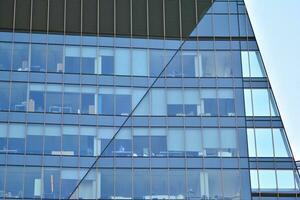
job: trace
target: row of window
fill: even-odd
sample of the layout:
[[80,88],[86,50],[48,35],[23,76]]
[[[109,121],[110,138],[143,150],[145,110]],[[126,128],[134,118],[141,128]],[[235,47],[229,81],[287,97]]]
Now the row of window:
[[[88,176],[82,181],[79,187],[74,194],[72,198],[81,199],[93,199],[97,198],[108,199],[197,199],[250,199],[250,192],[248,187],[242,187],[250,185],[247,174],[250,172],[243,170],[194,170],[190,169],[186,171],[177,169],[152,169],[151,171],[146,169],[101,169],[96,171],[94,170],[90,171]],[[82,177],[86,170],[81,170],[65,168],[61,169],[57,168],[11,167],[0,167],[0,192],[1,197],[20,198],[66,198],[73,190],[78,182],[78,179]]]
[[122,48],[104,48],[88,47],[70,46],[52,45],[34,44],[30,45],[21,43],[16,43],[13,45],[9,43],[0,43],[0,70],[6,70],[44,72],[95,74],[118,75],[151,76],[157,77],[167,64],[163,76],[170,77],[241,77],[241,71],[243,67],[243,77],[264,77],[263,66],[259,53],[254,51],[220,51],[203,51],[199,52],[193,51],[179,51],[181,52],[162,50],[132,49]]
[[165,156],[178,157],[186,156],[193,157],[236,157],[240,155],[239,146],[238,144],[243,142],[243,132],[230,128],[224,128],[220,129],[214,128],[207,128],[203,129],[195,128],[153,128],[149,129],[145,128],[123,128],[118,134],[111,144],[107,145],[115,133],[117,129],[109,128],[105,128],[79,127],[66,125],[62,127],[53,125],[44,127],[40,125],[29,125],[17,124],[0,124],[0,153],[19,153],[36,154],[59,155],[74,156],[72,155],[89,156],[94,156],[98,155],[105,149],[104,155],[106,156],[147,157],[151,156],[156,157],[167,157]]
[[[116,115],[128,115],[141,99],[147,90],[142,88],[108,87],[101,87],[98,89],[94,87],[64,86],[53,84],[49,85],[20,83],[1,83],[0,88],[0,94],[2,97],[0,104],[0,110],[39,112],[62,113],[91,114]],[[143,100],[134,114],[137,115],[146,115],[193,116],[236,116],[234,115],[244,116],[243,98],[242,89],[197,89],[187,88],[183,90],[179,88],[166,89],[154,88]]]
[[250,170],[251,184],[252,191],[257,192],[257,191],[262,192],[270,192],[274,191],[283,192],[298,192],[299,190],[299,183],[300,185],[299,178],[297,172],[290,170],[265,170],[260,169],[256,170]]

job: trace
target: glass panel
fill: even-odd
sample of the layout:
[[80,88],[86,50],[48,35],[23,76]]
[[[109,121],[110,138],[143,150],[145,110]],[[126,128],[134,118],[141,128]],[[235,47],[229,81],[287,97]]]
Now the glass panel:
[[197,61],[198,63],[196,52],[182,52],[182,71],[184,77],[195,77],[198,66],[197,65]]
[[203,156],[202,141],[202,137],[200,129],[185,129],[185,149],[187,156]]
[[60,171],[59,169],[51,168],[46,168],[44,169],[43,178],[43,188],[44,198],[48,198],[52,199],[59,198],[60,184]]
[[23,192],[23,184],[24,172],[24,168],[22,167],[8,167],[6,171],[6,180],[5,191],[7,195],[6,197],[17,198],[22,198],[24,193]]
[[47,59],[47,71],[50,72],[63,72],[65,71],[65,67],[63,63],[63,46],[59,45],[48,45],[48,47],[47,54],[48,52]]
[[183,156],[184,154],[184,133],[182,129],[170,129],[169,128],[167,137],[167,141],[168,149],[167,147],[170,156]]
[[38,71],[45,72],[46,70],[46,45],[44,45],[32,44],[31,49],[31,63],[30,70],[33,71]]
[[282,191],[289,190],[298,189],[298,187],[296,187],[295,180],[297,177],[294,176],[294,172],[291,170],[277,170],[277,174],[278,190],[284,190]]
[[235,116],[235,108],[234,101],[233,90],[229,89],[220,89],[218,90],[219,106],[219,115],[224,116]]
[[211,129],[205,128],[207,129],[203,129],[203,141],[204,151],[204,155],[209,156],[218,156],[219,154],[219,137],[218,130],[216,129]]
[[169,198],[172,199],[185,199],[186,195],[185,171],[183,170],[170,170],[169,173]]
[[217,116],[218,112],[217,101],[216,90],[210,89],[204,89],[202,90],[201,91],[201,96],[202,100],[201,101],[201,114],[203,114],[205,116]]
[[25,170],[24,189],[24,197],[29,198],[34,198],[41,197],[42,195],[42,189],[41,168],[27,167]]
[[259,52],[253,51],[242,51],[241,54],[242,60],[243,76],[246,77],[265,77],[264,67],[262,61],[261,57]]
[[145,169],[146,170],[140,169],[136,169],[135,171],[134,169],[133,184],[133,197],[136,199],[142,199],[146,196],[150,196],[150,182],[149,171]]
[[289,145],[287,143],[287,138],[285,136],[284,130],[282,129],[273,129],[273,136],[274,144],[275,150],[274,148],[275,153],[275,157],[290,157],[291,155],[289,148]]
[[166,130],[163,128],[153,128],[150,130],[151,138],[150,136],[151,142],[150,140],[151,148],[151,155],[154,156],[166,156],[167,154],[167,141]]
[[80,47],[70,46],[66,46],[65,51],[66,51],[65,56],[65,72],[70,73],[80,73],[80,66],[81,62],[80,53]]
[[0,70],[10,70],[11,68],[12,49],[12,44],[8,43],[0,43]]
[[207,191],[209,198],[223,199],[222,198],[223,194],[222,193],[222,188],[221,175],[221,171],[217,170],[205,170],[207,171],[203,172],[201,179],[201,182],[205,188],[206,192]]
[[1,98],[0,105],[0,110],[8,110],[9,106],[9,96],[10,92],[9,83],[7,83],[1,82],[0,85],[0,94]]
[[273,151],[273,145],[272,140],[273,142],[271,129],[255,129],[256,142],[257,156],[260,157],[272,157],[274,156]]
[[159,75],[159,74],[163,69],[165,67],[164,64],[164,51],[162,50],[150,50],[150,70],[150,76],[151,76],[155,77]]
[[[152,182],[151,187],[152,185],[152,199],[167,199],[169,198],[168,193],[168,172],[167,170],[153,169],[151,174],[152,180],[151,180]],[[150,198],[151,198],[146,196],[145,199]]]
[[268,190],[269,189],[276,189],[276,181],[275,170],[258,170],[259,184],[260,189],[264,190],[264,189]]
[[101,172],[101,182],[99,187],[100,187],[101,194],[101,198],[105,199],[109,199],[114,196],[114,179],[113,170],[109,169],[108,170],[104,169],[102,169]]
[[92,47],[82,47],[81,49],[82,53],[81,64],[81,73],[90,74],[92,74],[96,72],[96,64],[97,66],[96,57],[96,48]]
[[220,153],[219,151],[220,156],[226,157],[230,157],[237,156],[237,137],[235,129],[220,129],[220,136],[221,148]]
[[224,199],[240,199],[241,187],[241,178],[238,170],[224,170],[222,171],[223,187],[223,191]]
[[167,113],[167,111],[166,94],[164,89],[152,89],[151,94],[151,114],[154,115],[166,115]]
[[98,70],[97,70],[99,74],[110,74],[108,75],[114,74],[115,69],[114,56],[113,50],[108,48],[102,48],[104,49],[99,49],[99,53],[100,55],[98,59]]
[[117,48],[115,51],[115,74],[118,75],[130,75],[130,50],[128,49],[123,49]]
[[13,57],[13,70],[22,71],[29,71],[28,57],[29,51],[29,45],[27,44],[16,43],[14,44]]
[[248,149],[249,157],[256,157],[257,155],[256,156],[256,151],[255,136],[254,129],[247,129],[247,133],[248,145]]
[[121,198],[126,199],[131,199],[132,189],[132,175],[131,170],[123,169],[118,169],[116,170],[115,179],[115,194],[113,198],[111,199],[117,199]]
[[215,59],[214,55],[215,56],[213,51],[203,51],[199,56],[200,72],[200,76],[203,77],[214,77],[216,76]]
[[10,106],[11,110],[18,111],[27,111],[27,107],[28,108],[32,106],[32,102],[27,102],[27,84],[23,83],[12,83],[11,94],[11,99]]
[[132,52],[132,75],[139,76],[147,76],[148,74],[148,52],[147,50],[137,49],[133,49]]
[[132,106],[131,95],[116,95],[115,98],[115,106],[116,110],[115,114],[120,115],[129,115],[131,111]]

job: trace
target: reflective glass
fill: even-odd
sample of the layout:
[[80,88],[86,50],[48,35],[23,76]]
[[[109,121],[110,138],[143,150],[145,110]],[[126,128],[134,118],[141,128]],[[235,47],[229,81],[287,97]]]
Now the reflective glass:
[[42,45],[35,44],[31,45],[31,60],[30,71],[45,72],[46,70],[46,45]]
[[12,51],[12,44],[8,43],[0,43],[0,70],[10,70],[11,68]]
[[63,46],[59,45],[48,45],[47,54],[48,52],[47,59],[47,71],[50,72],[64,72],[65,70],[65,66],[63,63]]
[[7,83],[1,82],[0,85],[0,94],[1,98],[0,105],[0,110],[8,110],[9,106],[9,98],[10,90],[9,83]]
[[29,68],[28,58],[29,52],[29,46],[28,44],[16,43],[14,44],[13,55],[13,70],[22,71],[27,71],[31,70]]

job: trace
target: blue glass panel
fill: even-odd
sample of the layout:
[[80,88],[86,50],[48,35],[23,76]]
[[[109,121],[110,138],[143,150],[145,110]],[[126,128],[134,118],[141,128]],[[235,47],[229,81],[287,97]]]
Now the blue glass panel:
[[33,71],[38,71],[45,72],[46,70],[46,45],[42,45],[34,44],[31,47],[31,61],[30,70]]
[[0,85],[0,94],[1,98],[0,105],[0,110],[8,110],[9,106],[9,83],[7,83],[1,82]]
[[0,70],[10,70],[11,68],[12,49],[12,45],[9,43],[0,43]]
[[24,71],[29,71],[28,57],[29,51],[29,45],[27,44],[16,43],[14,46],[13,55],[13,70]]
[[59,45],[48,45],[48,47],[47,54],[48,52],[47,59],[47,71],[50,72],[62,72],[64,71],[63,58],[63,46]]

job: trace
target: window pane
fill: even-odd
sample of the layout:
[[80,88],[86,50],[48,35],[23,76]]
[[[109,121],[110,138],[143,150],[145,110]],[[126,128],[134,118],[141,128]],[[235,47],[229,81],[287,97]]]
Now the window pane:
[[147,76],[148,74],[148,61],[147,50],[137,49],[133,49],[132,52],[132,75],[141,76]]
[[276,183],[275,170],[260,170],[258,171],[259,179],[259,183],[260,189],[276,189]]
[[203,135],[203,139],[204,153],[206,156],[218,156],[219,152],[219,137],[218,130],[216,129],[209,129],[207,128],[202,130]]
[[178,199],[184,199],[186,196],[186,186],[185,179],[186,181],[185,175],[185,171],[183,170],[170,170],[169,173],[169,194],[171,199],[175,198]]
[[0,85],[0,94],[1,98],[0,105],[0,110],[8,110],[9,106],[9,96],[10,92],[9,83],[7,83],[1,82]]
[[203,77],[214,77],[216,76],[215,59],[214,55],[215,56],[213,51],[202,51],[199,57],[200,69],[200,76]]
[[47,64],[47,71],[50,72],[64,72],[65,70],[65,68],[63,64],[63,46],[59,45],[48,45],[48,49]]
[[128,49],[121,49],[117,48],[115,51],[115,74],[118,75],[130,75],[131,71],[130,70],[130,50]]
[[82,51],[81,66],[81,73],[92,74],[96,72],[96,48],[92,47],[82,47]]
[[202,142],[202,138],[200,129],[186,129],[185,132],[185,150],[187,155],[190,156],[203,156]]
[[184,154],[184,133],[182,129],[169,129],[168,132],[167,140],[168,146],[168,151],[170,156],[183,156]]
[[113,50],[108,48],[101,48],[103,49],[99,49],[99,55],[100,53],[98,60],[98,73],[101,74],[114,74],[115,69],[114,56]]
[[135,198],[142,199],[146,196],[150,196],[150,181],[149,172],[150,171],[141,169],[137,169],[134,171],[133,184],[133,191],[134,189],[133,196]]
[[11,94],[11,102],[10,104],[11,110],[18,111],[27,111],[28,106],[29,108],[29,104],[27,101],[27,84],[21,83],[12,83]]
[[65,72],[70,73],[80,73],[80,66],[81,62],[80,53],[80,49],[81,48],[72,46],[68,46],[66,47],[65,60]]
[[24,71],[29,71],[28,57],[29,45],[27,44],[16,43],[14,46],[13,57],[13,70]]
[[150,50],[150,76],[154,76],[155,77],[159,75],[159,74],[165,66],[164,65],[164,51],[156,50]]
[[195,77],[197,68],[196,69],[197,64],[196,66],[197,61],[196,52],[182,52],[182,59],[183,75],[185,77]]
[[255,129],[256,142],[257,154],[258,157],[273,157],[273,145],[272,140],[273,142],[271,129]]
[[246,77],[264,77],[265,75],[264,68],[261,57],[259,52],[253,51],[242,51],[241,54],[242,60],[243,76]]
[[255,138],[254,129],[247,129],[247,133],[248,147],[249,157],[256,157],[256,149]]
[[11,60],[12,56],[11,58],[12,52],[12,45],[8,43],[0,43],[0,70],[10,70],[11,68]]
[[46,70],[46,45],[41,45],[33,44],[31,47],[31,63],[30,70],[33,71],[40,71],[45,72]]
[[292,170],[277,170],[277,176],[278,186],[278,190],[282,190],[284,191],[288,189],[290,190],[294,189],[298,189],[298,187],[296,187],[295,179],[297,178]]
[[275,150],[274,148],[275,153],[275,157],[287,157],[291,156],[289,148],[289,145],[287,143],[287,138],[285,136],[284,130],[278,129],[273,129],[273,136],[274,144]]

